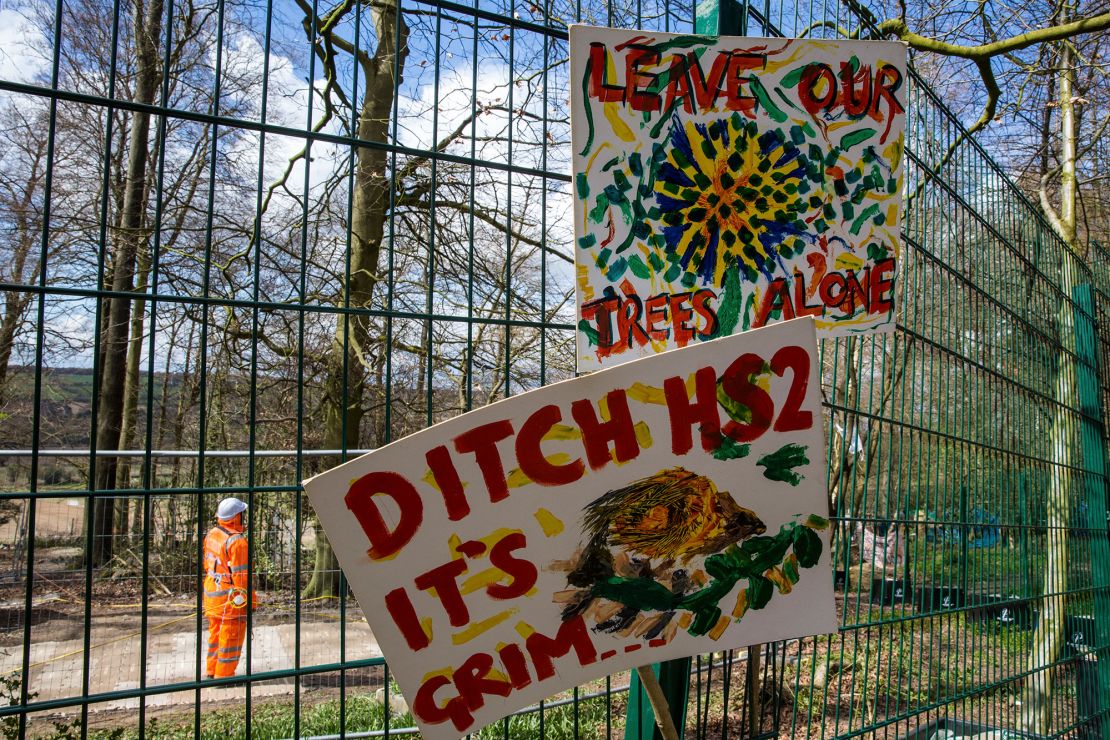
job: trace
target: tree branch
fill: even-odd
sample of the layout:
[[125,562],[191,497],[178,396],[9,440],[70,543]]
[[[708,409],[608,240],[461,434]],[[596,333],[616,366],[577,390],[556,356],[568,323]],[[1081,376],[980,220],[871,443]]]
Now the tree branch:
[[905,42],[913,48],[949,56],[954,56],[976,61],[1027,48],[1035,45],[1059,40],[1086,33],[1092,33],[1110,28],[1110,11],[1059,25],[1038,29],[989,43],[973,46],[953,44],[919,35],[911,31],[902,19],[890,19],[880,23],[877,30],[879,36],[893,36]]
[[912,48],[943,55],[967,59],[975,63],[985,86],[988,95],[981,117],[952,145],[942,161],[942,165],[949,159],[957,146],[970,135],[979,131],[994,118],[1001,93],[991,65],[992,58],[1036,45],[1069,38],[1075,35],[1097,32],[1110,28],[1110,12],[1048,27],[974,46],[957,45],[920,35],[911,31],[903,19],[889,19],[877,25],[877,36],[893,36],[906,43]]

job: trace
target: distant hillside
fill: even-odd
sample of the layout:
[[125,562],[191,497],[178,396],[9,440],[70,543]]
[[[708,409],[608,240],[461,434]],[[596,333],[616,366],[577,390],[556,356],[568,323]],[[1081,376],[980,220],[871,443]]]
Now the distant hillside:
[[[44,368],[41,377],[41,415],[40,446],[87,449],[91,438],[93,394],[93,374],[91,368]],[[32,366],[13,366],[9,371],[4,403],[0,410],[0,445],[9,449],[31,447],[34,420],[35,370]],[[170,374],[167,400],[175,406],[181,383],[181,374]],[[145,417],[148,374],[140,373],[139,417]],[[155,404],[160,404],[164,374],[154,373]]]

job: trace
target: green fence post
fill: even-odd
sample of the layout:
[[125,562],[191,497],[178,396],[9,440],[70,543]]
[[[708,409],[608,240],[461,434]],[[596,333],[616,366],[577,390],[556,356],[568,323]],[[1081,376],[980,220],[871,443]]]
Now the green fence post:
[[[695,32],[704,35],[742,35],[746,34],[747,0],[742,4],[734,0],[701,0],[695,7]],[[680,737],[684,732],[690,680],[691,658],[684,658],[653,664],[652,669],[660,679],[660,683],[669,706],[674,723]],[[631,678],[628,707],[626,717],[625,740],[653,740],[661,737],[655,724],[654,714],[638,678],[633,671]]]
[[1030,570],[1030,552],[1028,546],[1028,530],[1029,520],[1026,495],[1027,487],[1027,473],[1023,471],[1019,474],[1018,481],[1019,509],[1019,520],[1023,525],[1019,533],[1019,551],[1021,566],[1021,595],[1025,598],[1032,596]]
[[[679,738],[683,736],[688,698],[691,658],[682,658],[652,665],[652,669],[658,677],[670,710]],[[625,740],[661,740],[661,734],[656,725],[655,716],[648,698],[636,673],[632,672],[626,721]]]
[[968,598],[968,572],[969,540],[972,531],[969,522],[968,488],[964,484],[960,489],[961,544],[959,575],[959,586],[962,590],[964,600]]
[[[1107,463],[1104,444],[1104,424],[1100,400],[1099,372],[1106,368],[1099,368],[1098,339],[1094,317],[1095,309],[1091,286],[1083,283],[1074,289],[1078,389],[1081,414],[1081,443],[1083,476],[1082,499],[1087,505],[1087,526],[1091,528],[1088,538],[1092,568],[1095,629],[1094,650],[1097,658],[1098,708],[1100,712],[1110,708],[1110,616],[1107,612],[1110,602],[1110,546],[1106,535],[1107,519]],[[1102,739],[1110,740],[1110,722],[1103,718],[1100,722]]]

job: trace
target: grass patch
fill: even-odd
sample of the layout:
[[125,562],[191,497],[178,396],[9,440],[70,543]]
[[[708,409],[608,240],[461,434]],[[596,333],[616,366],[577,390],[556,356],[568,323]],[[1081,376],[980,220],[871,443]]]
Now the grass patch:
[[[573,703],[544,710],[542,717],[538,710],[499,721],[475,733],[472,737],[482,740],[510,737],[514,740],[555,740],[603,736],[607,711],[605,697],[577,702],[577,712]],[[256,702],[252,704],[250,740],[258,740],[339,734],[341,730],[339,699],[332,699],[309,705],[302,703],[299,727],[295,727],[295,714],[292,702]],[[205,740],[247,740],[243,710],[241,706],[202,711],[199,737]],[[382,702],[372,696],[347,696],[344,722],[347,733],[385,730],[386,714]],[[190,713],[176,716],[150,719],[145,730],[145,737],[160,740],[186,740],[194,737],[194,715]],[[98,740],[131,740],[139,737],[138,729],[129,727],[90,731],[89,737]],[[390,730],[412,727],[415,723],[410,712],[388,714]],[[396,737],[419,738],[419,733],[407,733]]]

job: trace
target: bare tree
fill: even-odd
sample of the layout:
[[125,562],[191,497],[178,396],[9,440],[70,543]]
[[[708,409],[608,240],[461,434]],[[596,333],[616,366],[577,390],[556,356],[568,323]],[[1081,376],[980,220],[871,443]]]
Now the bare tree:
[[[3,160],[4,167],[0,172],[0,227],[3,238],[0,265],[5,283],[33,285],[39,278],[42,266],[39,251],[43,241],[41,212],[46,166],[47,141],[31,132],[43,122],[37,111],[29,115],[10,103],[4,112],[7,123],[2,131],[6,151]],[[7,388],[9,367],[16,341],[35,293],[10,290],[4,293],[3,313],[0,317],[0,409],[4,404]]]
[[[1078,264],[1087,261],[1089,246],[1078,239],[1079,177],[1076,170],[1081,128],[1076,108],[1087,101],[1076,95],[1077,67],[1082,57],[1078,50],[1081,45],[1099,45],[1110,23],[1110,11],[1078,16],[1074,2],[1056,4],[1041,26],[1029,27],[1032,14],[1028,8],[1020,17],[1027,30],[1000,38],[985,11],[990,3],[982,2],[978,12],[983,38],[979,43],[959,43],[911,31],[902,4],[902,17],[869,24],[873,35],[897,37],[916,50],[971,61],[981,80],[985,93],[980,116],[954,140],[935,164],[937,172],[944,168],[967,138],[996,121],[1003,92],[994,66],[1000,59],[1009,64],[1009,75],[1032,78],[1038,70],[1015,55],[1037,46],[1043,60],[1045,48],[1052,62],[1042,80],[1050,93],[1042,126],[1033,129],[1041,134],[1041,173],[1035,191],[1046,218],[1069,252],[1060,265],[1059,288],[1066,298],[1059,305],[1055,328],[1066,350],[1058,353],[1053,405],[1048,426],[1049,453],[1052,463],[1046,502],[1047,552],[1042,593],[1047,594],[1030,648],[1023,714],[1027,730],[1047,733],[1050,724],[1051,666],[1059,655],[1063,643],[1064,609],[1068,564],[1067,532],[1074,475],[1071,471],[1076,449],[1071,413],[1077,404],[1076,369],[1074,365],[1075,321],[1071,298],[1079,281]],[[1092,150],[1106,133],[1108,118],[1088,120],[1087,149]],[[1059,112],[1059,132],[1054,138],[1049,130],[1053,107]],[[1105,74],[1099,65],[1087,62],[1088,74],[1095,76]],[[953,33],[967,33],[967,25],[956,25]],[[857,6],[866,19],[875,20]]]

